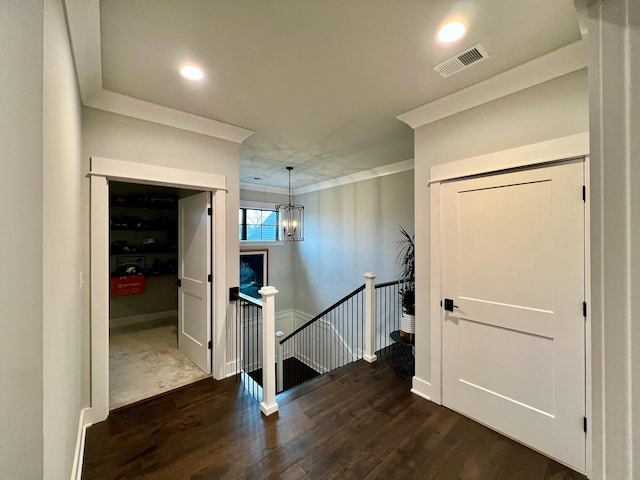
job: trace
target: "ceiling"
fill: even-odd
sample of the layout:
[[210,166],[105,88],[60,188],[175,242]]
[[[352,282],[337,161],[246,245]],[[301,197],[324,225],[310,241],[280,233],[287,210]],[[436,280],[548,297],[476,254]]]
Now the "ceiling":
[[[251,130],[256,133],[241,144],[240,179],[244,185],[287,187],[286,166],[293,166],[292,187],[301,187],[413,158],[413,130],[395,117],[582,39],[574,0],[320,0],[102,0],[99,5],[101,80],[103,89]],[[491,57],[445,80],[431,67],[480,41]],[[466,37],[451,45],[440,45],[435,38],[438,27],[451,18],[462,19],[468,26]],[[177,70],[187,62],[200,66],[205,72],[205,80],[193,83],[182,78]]]

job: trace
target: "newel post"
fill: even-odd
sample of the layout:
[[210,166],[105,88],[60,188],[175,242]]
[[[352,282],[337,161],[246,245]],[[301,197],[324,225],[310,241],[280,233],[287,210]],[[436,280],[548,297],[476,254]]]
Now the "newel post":
[[275,360],[275,344],[274,340],[275,330],[275,295],[279,292],[273,287],[269,286],[265,286],[257,292],[261,294],[263,303],[262,318],[263,329],[262,336],[263,357],[262,361],[263,369],[263,400],[260,406],[261,412],[267,416],[278,411],[278,405],[275,400],[276,389]]
[[365,348],[363,356],[364,360],[370,363],[374,362],[378,359],[375,353],[376,321],[376,311],[375,282],[376,274],[371,272],[364,273],[365,281]]

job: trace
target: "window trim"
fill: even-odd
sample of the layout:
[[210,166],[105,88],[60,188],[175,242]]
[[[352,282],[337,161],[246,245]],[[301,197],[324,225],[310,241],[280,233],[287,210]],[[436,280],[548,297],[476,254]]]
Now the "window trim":
[[[271,210],[275,211],[275,203],[260,202],[252,201],[248,201],[240,200],[239,211],[242,211],[243,208],[248,209],[256,209]],[[239,240],[241,246],[243,245],[247,246],[250,245],[253,247],[282,246],[286,243],[282,240],[260,240],[256,241],[248,240]],[[275,226],[279,229],[279,223]]]

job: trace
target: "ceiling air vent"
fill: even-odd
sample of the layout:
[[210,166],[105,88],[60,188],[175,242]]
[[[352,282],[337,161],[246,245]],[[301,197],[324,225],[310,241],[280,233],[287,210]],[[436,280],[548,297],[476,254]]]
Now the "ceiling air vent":
[[471,66],[484,60],[489,57],[489,55],[482,45],[478,43],[470,48],[439,64],[432,68],[446,78],[451,76]]

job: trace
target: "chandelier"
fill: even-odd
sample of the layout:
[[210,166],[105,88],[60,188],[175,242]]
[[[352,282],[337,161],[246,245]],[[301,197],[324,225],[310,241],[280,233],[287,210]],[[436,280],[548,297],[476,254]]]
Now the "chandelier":
[[292,196],[291,183],[291,172],[294,168],[288,165],[289,183],[289,203],[285,205],[281,204],[276,205],[276,210],[280,224],[278,230],[278,240],[295,241],[300,241],[304,240],[304,207],[301,205],[293,205],[291,201]]

